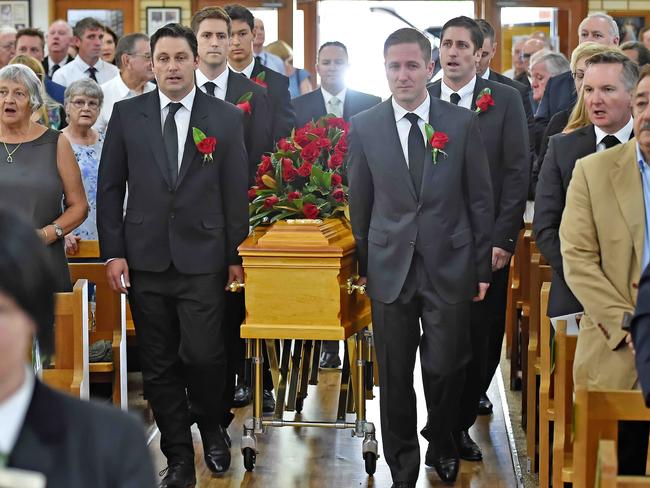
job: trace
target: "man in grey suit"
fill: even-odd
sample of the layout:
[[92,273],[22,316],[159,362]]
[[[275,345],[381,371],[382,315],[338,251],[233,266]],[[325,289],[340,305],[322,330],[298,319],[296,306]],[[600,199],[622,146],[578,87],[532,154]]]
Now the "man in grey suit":
[[366,284],[372,303],[372,316],[381,387],[380,404],[384,453],[396,487],[414,487],[418,476],[420,459],[417,432],[416,400],[413,385],[413,371],[418,345],[430,417],[437,420],[432,426],[427,456],[444,482],[453,482],[457,477],[459,461],[450,426],[455,425],[464,368],[471,356],[468,320],[471,300],[483,300],[491,277],[491,236],[493,217],[493,202],[488,163],[475,114],[429,96],[425,85],[433,71],[430,42],[418,31],[406,27],[391,34],[384,44],[385,67],[392,98],[352,118],[349,142],[350,213],[353,232],[357,244],[360,284]]

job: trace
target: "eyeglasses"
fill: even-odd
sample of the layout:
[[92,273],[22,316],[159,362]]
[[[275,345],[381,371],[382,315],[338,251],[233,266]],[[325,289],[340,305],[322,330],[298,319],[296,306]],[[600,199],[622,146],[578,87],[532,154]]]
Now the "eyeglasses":
[[96,110],[99,108],[99,104],[97,101],[93,100],[88,101],[84,100],[75,100],[71,101],[71,103],[75,108],[80,109],[87,107],[92,110]]
[[152,57],[150,53],[143,54],[135,53],[131,53],[128,55],[135,57],[141,57],[148,61],[151,61]]

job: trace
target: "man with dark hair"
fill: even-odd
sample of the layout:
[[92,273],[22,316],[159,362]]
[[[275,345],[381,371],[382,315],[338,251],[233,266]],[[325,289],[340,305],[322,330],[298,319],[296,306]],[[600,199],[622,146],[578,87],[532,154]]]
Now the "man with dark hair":
[[629,41],[624,43],[620,45],[621,50],[633,61],[641,67],[645,66],[646,64],[650,63],[650,49],[644,46],[641,42],[635,41]]
[[[42,63],[44,56],[44,44],[45,42],[43,33],[38,29],[27,28],[19,30],[16,36],[16,54],[30,55]],[[63,105],[64,97],[65,87],[53,82],[46,74],[43,81],[46,91],[51,98]]]
[[72,61],[75,58],[68,54],[68,49],[72,40],[72,30],[69,24],[65,20],[59,19],[53,22],[48,29],[47,36],[47,47],[48,55],[43,60],[43,66],[48,77],[52,78],[53,75],[59,68]]
[[100,114],[94,126],[96,130],[104,132],[110,119],[114,104],[121,100],[131,98],[154,90],[156,86],[152,83],[153,75],[151,60],[151,49],[148,36],[141,33],[134,33],[121,37],[117,44],[115,55],[115,61],[120,72],[118,76],[101,85],[104,96]]
[[[405,28],[390,34],[384,45],[385,69],[392,98],[352,118],[349,139],[350,212],[360,274],[359,284],[367,284],[367,291],[372,301],[372,316],[381,390],[380,405],[384,454],[392,475],[394,487],[415,487],[419,469],[419,452],[413,370],[419,345],[424,387],[431,419],[429,452],[437,472],[443,481],[451,484],[457,478],[459,462],[451,430],[455,422],[464,368],[471,356],[468,321],[469,305],[472,300],[482,300],[489,286],[493,206],[488,163],[479,132],[477,115],[430,96],[425,86],[432,73],[431,46],[427,38],[416,29]],[[430,131],[434,131],[435,150],[426,148]]]
[[[450,20],[442,28],[440,49],[443,78],[428,87],[431,96],[477,112],[481,136],[489,162],[494,205],[494,217],[491,238],[491,285],[484,301],[471,304],[469,317],[472,358],[466,369],[466,382],[456,385],[462,392],[461,406],[455,433],[461,459],[482,460],[482,452],[471,438],[468,431],[475,421],[480,406],[491,412],[491,405],[485,394],[499,362],[505,326],[505,313],[509,264],[520,231],[526,201],[530,166],[530,147],[525,114],[520,92],[507,85],[477,77],[476,66],[480,58],[484,41],[481,29],[473,19],[462,16]],[[431,417],[430,422],[436,422],[435,417]]]
[[105,33],[104,26],[94,18],[88,17],[78,21],[73,30],[73,41],[78,49],[78,54],[75,59],[58,70],[54,74],[52,80],[61,85],[66,86],[76,80],[85,77],[89,77],[101,85],[118,75],[119,71],[117,67],[102,60],[101,55],[103,40]]
[[[197,423],[201,436],[205,463],[212,473],[224,473],[230,466],[229,439],[221,424],[223,391],[226,377],[226,349],[223,326],[224,288],[235,281],[243,282],[243,271],[237,249],[248,233],[247,160],[243,135],[243,113],[232,105],[195,89],[195,70],[198,63],[196,38],[191,30],[178,24],[167,24],[151,37],[153,68],[159,89],[115,104],[108,128],[99,169],[97,203],[98,229],[102,257],[107,260],[107,276],[113,290],[128,294],[138,338],[145,390],[161,434],[161,448],[169,463],[162,487],[193,487],[196,482],[191,424]],[[192,137],[196,128],[204,135],[212,150],[200,149]],[[128,207],[124,216],[123,204],[127,183],[129,192]]]
[[231,43],[228,58],[230,67],[235,71],[240,73],[266,88],[270,100],[272,119],[272,137],[274,142],[289,135],[294,126],[295,114],[289,91],[289,81],[287,77],[273,70],[265,68],[260,61],[253,56],[253,40],[255,35],[254,18],[252,14],[247,8],[240,5],[235,4],[226,6],[225,10],[231,19]]

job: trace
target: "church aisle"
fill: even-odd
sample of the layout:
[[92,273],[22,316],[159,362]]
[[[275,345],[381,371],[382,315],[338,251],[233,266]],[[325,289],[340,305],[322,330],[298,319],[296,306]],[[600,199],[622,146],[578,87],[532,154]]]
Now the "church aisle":
[[[361,450],[362,439],[351,437],[349,430],[339,431],[333,429],[303,428],[269,428],[266,434],[258,436],[258,455],[255,470],[249,474],[244,469],[240,446],[243,420],[252,413],[252,406],[236,410],[236,417],[229,430],[233,442],[231,467],[227,474],[214,477],[204,465],[200,438],[197,428],[193,429],[198,488],[271,488],[326,487],[343,488],[366,487],[390,488],[392,483],[389,469],[383,458],[379,420],[379,397],[367,403],[369,420],[374,422],[378,430],[380,457],[374,477],[366,476]],[[494,405],[493,416],[479,417],[477,424],[472,428],[471,435],[483,450],[484,458],[482,462],[461,461],[461,471],[455,486],[473,488],[515,488],[516,484],[497,383],[493,381],[488,394]],[[305,420],[329,420],[335,415],[340,371],[321,372],[319,387],[310,386],[302,415]],[[423,465],[427,444],[420,436],[422,465],[417,488],[449,486],[442,483],[433,469]],[[159,434],[150,445],[156,471],[165,468],[165,460],[159,449]],[[423,393],[418,393],[418,426],[426,424],[426,411]],[[421,384],[419,363],[415,368],[416,384]],[[285,413],[285,419],[292,419],[295,412]]]

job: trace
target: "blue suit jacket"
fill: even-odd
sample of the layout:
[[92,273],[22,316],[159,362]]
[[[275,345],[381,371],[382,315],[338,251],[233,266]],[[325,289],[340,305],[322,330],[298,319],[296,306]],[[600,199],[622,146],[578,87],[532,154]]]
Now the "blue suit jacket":
[[62,104],[64,103],[64,97],[65,87],[59,84],[54,82],[46,76],[45,79],[45,88],[48,95],[54,100]]
[[574,82],[571,71],[560,74],[549,79],[542,98],[535,114],[536,121],[543,121],[547,123],[556,113],[571,108],[575,105],[577,98]]

